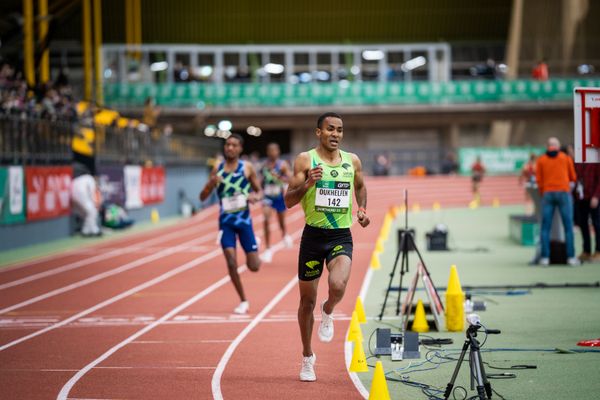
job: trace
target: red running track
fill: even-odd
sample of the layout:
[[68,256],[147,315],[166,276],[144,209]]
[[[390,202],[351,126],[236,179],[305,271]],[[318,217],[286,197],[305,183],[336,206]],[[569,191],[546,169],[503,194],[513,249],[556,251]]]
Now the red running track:
[[[460,177],[433,177],[429,178],[373,178],[368,180],[370,228],[353,227],[355,250],[352,275],[344,300],[336,309],[336,335],[332,343],[323,344],[315,340],[317,383],[298,382],[301,349],[296,320],[298,297],[295,279],[298,248],[286,249],[279,243],[272,264],[264,264],[258,273],[243,272],[242,277],[251,305],[251,315],[240,317],[229,313],[237,304],[237,297],[227,277],[221,250],[215,242],[217,231],[216,208],[210,208],[193,218],[172,226],[117,239],[0,269],[0,398],[5,399],[191,399],[248,399],[361,398],[346,372],[344,360],[344,334],[384,216],[389,206],[402,204],[404,188],[409,190],[410,203],[419,203],[424,210],[437,201],[444,207],[465,207],[471,199],[469,179]],[[482,184],[482,205],[489,205],[495,197],[503,204],[522,203],[524,196],[514,177],[489,177]],[[296,208],[288,212],[288,229],[297,241],[303,225],[301,209]],[[262,234],[262,217],[256,208],[253,212],[256,233]],[[325,299],[327,286],[323,281],[318,300]]]

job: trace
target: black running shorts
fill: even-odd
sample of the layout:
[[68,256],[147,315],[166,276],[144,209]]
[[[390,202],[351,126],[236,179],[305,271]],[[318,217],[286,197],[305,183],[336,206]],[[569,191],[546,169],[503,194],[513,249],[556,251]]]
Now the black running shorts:
[[300,245],[298,271],[298,276],[300,280],[309,281],[319,278],[322,274],[324,266],[324,262],[328,263],[334,258],[341,255],[345,255],[352,259],[353,243],[351,233],[349,228],[337,229],[326,229],[318,228],[306,225],[303,232]]

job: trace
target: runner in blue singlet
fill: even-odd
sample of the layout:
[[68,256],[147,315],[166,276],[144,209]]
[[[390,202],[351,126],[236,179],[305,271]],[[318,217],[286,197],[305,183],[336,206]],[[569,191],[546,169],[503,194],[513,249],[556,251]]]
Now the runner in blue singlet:
[[[233,133],[225,142],[224,151],[225,160],[216,166],[212,171],[209,180],[200,194],[200,201],[207,199],[216,187],[220,202],[219,228],[220,240],[228,267],[229,274],[236,290],[242,302],[233,311],[238,314],[246,314],[250,308],[237,270],[238,266],[236,255],[236,235],[246,255],[248,269],[254,272],[258,271],[260,264],[258,253],[258,247],[253,230],[248,204],[260,199],[262,193],[256,172],[250,163],[240,160],[243,144],[243,137]],[[250,192],[251,187],[255,192]]]
[[264,219],[264,230],[266,249],[261,255],[261,259],[265,262],[272,262],[272,252],[270,246],[271,242],[271,238],[269,226],[272,210],[276,211],[280,228],[282,233],[282,238],[284,243],[288,248],[292,246],[292,239],[286,232],[285,218],[286,208],[283,197],[285,186],[291,177],[291,171],[287,162],[280,159],[280,149],[278,143],[269,143],[267,146],[267,159],[264,163],[261,169],[261,174],[263,178],[263,190],[265,196],[263,201]]

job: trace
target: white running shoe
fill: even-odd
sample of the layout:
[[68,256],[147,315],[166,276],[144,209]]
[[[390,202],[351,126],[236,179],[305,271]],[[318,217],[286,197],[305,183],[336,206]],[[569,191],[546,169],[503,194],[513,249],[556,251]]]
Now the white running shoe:
[[581,265],[581,261],[576,257],[570,257],[572,258],[568,258],[567,263],[568,265],[573,266],[579,266]]
[[273,254],[270,248],[267,248],[265,251],[261,252],[260,257],[261,261],[262,261],[266,263],[270,263],[272,262]]
[[539,265],[544,266],[548,266],[550,261],[549,258],[540,258],[539,263]]
[[334,333],[334,328],[333,317],[325,312],[323,308],[324,304],[327,300],[326,300],[321,303],[321,320],[318,331],[318,336],[321,342],[329,342],[333,339]]
[[300,373],[300,381],[311,382],[316,381],[316,375],[314,371],[314,366],[316,362],[316,354],[314,353],[309,357],[303,357],[301,370]]
[[236,314],[241,314],[239,315],[247,314],[249,310],[249,302],[247,301],[243,301],[235,308],[233,312]]
[[291,236],[286,234],[283,238],[284,244],[286,248],[291,248],[293,245],[293,241],[291,237]]

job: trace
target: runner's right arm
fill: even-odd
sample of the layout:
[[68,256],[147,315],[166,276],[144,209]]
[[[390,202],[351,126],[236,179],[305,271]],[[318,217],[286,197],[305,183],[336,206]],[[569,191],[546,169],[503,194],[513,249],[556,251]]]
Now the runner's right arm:
[[286,207],[290,208],[299,203],[304,195],[312,185],[322,178],[323,169],[319,165],[314,168],[310,169],[310,156],[306,151],[298,155],[294,163],[294,168],[293,175],[289,182],[289,186],[285,194],[284,199]]
[[221,179],[221,177],[217,174],[217,170],[218,168],[216,164],[215,166],[212,171],[211,170],[210,176],[208,181],[199,195],[200,201],[203,201],[207,199],[215,188],[219,183]]

